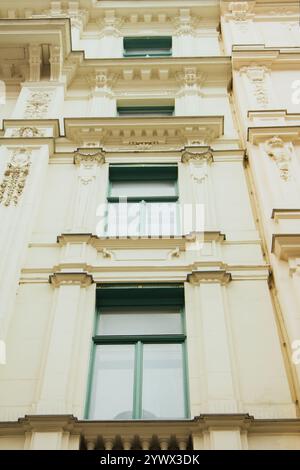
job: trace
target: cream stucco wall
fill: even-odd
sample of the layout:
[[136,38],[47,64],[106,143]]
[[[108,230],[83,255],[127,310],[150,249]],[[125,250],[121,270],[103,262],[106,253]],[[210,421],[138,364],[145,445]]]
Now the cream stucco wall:
[[[146,10],[140,2],[111,1],[104,4],[43,1],[8,14],[8,1],[1,6],[0,52],[12,67],[1,71],[9,93],[1,111],[0,185],[1,254],[0,261],[0,338],[6,345],[6,364],[0,364],[0,449],[92,449],[100,443],[105,449],[113,448],[115,436],[121,435],[124,449],[130,448],[132,436],[137,435],[144,450],[152,446],[153,423],[108,423],[83,421],[95,314],[96,286],[108,283],[184,283],[187,332],[188,380],[191,422],[155,422],[155,433],[162,449],[169,447],[204,449],[299,449],[300,366],[292,362],[292,341],[300,339],[299,254],[299,117],[290,97],[291,81],[298,79],[298,41],[294,29],[296,9],[285,15],[271,2],[185,1],[148,2]],[[118,240],[97,236],[97,206],[106,203],[109,163],[178,163],[179,202],[183,204],[205,204],[204,245],[198,233],[178,239]],[[172,58],[123,58],[123,36],[138,35],[173,35]],[[117,117],[116,108],[118,103],[175,103],[174,117]],[[20,190],[4,177],[9,163],[15,168]],[[40,44],[50,44],[50,59],[40,56]]]

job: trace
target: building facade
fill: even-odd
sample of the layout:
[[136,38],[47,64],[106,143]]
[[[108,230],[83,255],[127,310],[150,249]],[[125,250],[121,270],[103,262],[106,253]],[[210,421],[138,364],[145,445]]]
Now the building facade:
[[34,1],[1,0],[0,11],[1,97],[0,228],[0,449],[300,449],[300,114],[300,51],[299,2],[270,0],[229,1],[205,0],[122,0]]

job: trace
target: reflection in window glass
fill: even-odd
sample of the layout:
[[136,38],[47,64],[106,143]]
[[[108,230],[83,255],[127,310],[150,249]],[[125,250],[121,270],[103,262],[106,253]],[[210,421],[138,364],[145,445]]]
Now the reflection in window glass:
[[182,344],[145,344],[143,350],[143,376],[142,413],[145,420],[151,416],[154,418],[185,418],[183,379],[183,369],[182,348]]
[[89,419],[100,419],[104,420],[119,419],[132,419],[133,395],[134,371],[134,345],[98,345],[96,348],[94,363],[94,370],[91,395]]

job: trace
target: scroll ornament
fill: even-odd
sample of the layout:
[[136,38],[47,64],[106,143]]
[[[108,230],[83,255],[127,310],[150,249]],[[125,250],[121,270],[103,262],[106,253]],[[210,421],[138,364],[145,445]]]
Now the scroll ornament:
[[275,135],[272,139],[268,140],[265,144],[265,148],[267,153],[275,162],[279,170],[281,179],[287,182],[290,178],[290,172],[291,152],[282,139]]
[[0,203],[7,207],[11,205],[17,205],[21,195],[22,195],[31,164],[30,159],[31,152],[25,149],[19,149],[15,150],[10,161],[7,165],[4,175],[3,179],[0,185]]

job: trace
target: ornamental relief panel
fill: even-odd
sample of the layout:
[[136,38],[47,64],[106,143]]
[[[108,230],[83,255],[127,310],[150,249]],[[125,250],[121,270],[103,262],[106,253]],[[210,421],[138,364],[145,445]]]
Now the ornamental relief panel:
[[31,163],[30,159],[31,151],[23,148],[19,148],[14,150],[10,161],[7,165],[2,181],[0,185],[0,204],[1,204],[7,207],[11,205],[17,205],[22,194],[24,189],[27,177],[28,177]]
[[24,113],[24,119],[42,119],[47,117],[48,112],[51,101],[53,98],[53,91],[31,91],[29,96],[26,102]]
[[273,159],[277,166],[279,171],[280,177],[285,182],[290,180],[291,174],[291,167],[292,153],[291,144],[286,144],[279,136],[275,136],[269,140],[265,142],[265,150],[269,157]]
[[96,174],[95,170],[98,165],[105,163],[105,156],[103,152],[99,151],[100,152],[90,153],[76,152],[74,156],[74,164],[79,165],[79,169],[78,178],[79,182],[84,185],[87,185],[92,182],[96,178]]
[[209,167],[213,160],[213,153],[209,150],[204,152],[196,153],[186,151],[183,153],[181,159],[182,163],[188,163],[189,165],[190,173],[193,180],[197,183],[201,183],[208,177]]
[[34,137],[41,137],[45,136],[43,130],[35,127],[33,127],[25,126],[27,127],[13,128],[11,133],[11,137],[23,137],[27,138]]
[[268,86],[267,81],[267,75],[269,71],[266,67],[257,65],[253,65],[251,66],[243,67],[240,71],[241,74],[245,73],[250,83],[252,93],[255,98],[257,104],[262,108],[266,108],[270,102]]

